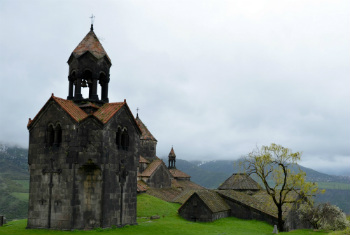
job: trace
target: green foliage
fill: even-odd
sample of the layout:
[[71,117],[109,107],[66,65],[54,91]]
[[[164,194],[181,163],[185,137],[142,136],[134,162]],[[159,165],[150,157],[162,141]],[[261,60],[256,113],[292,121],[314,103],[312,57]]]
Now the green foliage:
[[8,147],[0,144],[0,214],[5,216],[9,220],[27,218],[28,209],[27,204],[28,200],[29,180],[28,166],[27,159],[27,150],[22,148],[16,147]]
[[[241,164],[244,171],[249,175],[254,174],[260,178],[267,193],[272,199],[278,210],[278,227],[279,231],[283,231],[282,206],[287,203],[294,203],[302,201],[306,198],[311,201],[313,196],[320,192],[316,183],[306,182],[306,173],[300,170],[296,171],[291,168],[296,166],[301,157],[301,153],[297,152],[293,152],[289,149],[273,143],[269,146],[262,146],[260,149],[258,148],[250,153],[242,159]],[[294,194],[298,194],[298,197],[290,196]]]
[[0,214],[5,216],[8,220],[18,219],[22,219],[27,217],[28,207],[27,202],[18,199],[7,192],[2,190],[0,198]]
[[341,211],[339,207],[332,205],[328,203],[324,203],[316,206],[313,206],[309,204],[302,204],[297,211],[300,218],[302,220],[308,221],[312,224],[314,228],[320,229],[333,230],[344,230],[349,227],[349,222],[347,219],[345,214]]

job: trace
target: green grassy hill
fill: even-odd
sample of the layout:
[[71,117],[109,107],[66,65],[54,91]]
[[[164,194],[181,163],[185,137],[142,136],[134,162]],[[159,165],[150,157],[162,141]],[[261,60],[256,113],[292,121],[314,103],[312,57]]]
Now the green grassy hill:
[[28,200],[29,180],[29,174],[28,170],[27,157],[28,153],[26,149],[14,146],[9,147],[0,143],[0,214],[5,215],[8,220],[26,218],[28,210],[27,204]]
[[[89,231],[61,231],[49,230],[25,229],[26,224],[26,220],[13,221],[0,228],[0,235],[32,235],[36,234],[63,235],[93,234],[120,235],[124,234],[133,235],[161,235],[165,234],[170,235],[220,235],[218,234],[227,235],[231,234],[240,235],[257,235],[272,234],[273,226],[263,222],[252,220],[244,220],[231,217],[222,219],[212,222],[206,223],[190,222],[181,218],[177,213],[177,210],[181,205],[166,202],[146,194],[142,194],[138,196],[137,221],[139,225],[131,226],[126,226],[122,228],[100,229],[100,228]],[[300,234],[315,234],[319,235],[324,234],[329,234],[326,232],[317,232],[310,230],[299,230],[286,233],[291,235]],[[154,220],[150,220],[151,215],[159,215],[160,219]]]

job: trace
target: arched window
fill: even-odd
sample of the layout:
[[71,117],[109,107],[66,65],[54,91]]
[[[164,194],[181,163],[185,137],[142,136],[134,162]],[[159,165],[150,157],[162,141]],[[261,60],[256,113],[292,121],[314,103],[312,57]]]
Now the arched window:
[[61,144],[62,140],[62,132],[61,125],[59,124],[57,124],[55,128],[55,139],[54,141],[56,146],[59,146]]
[[129,135],[128,137],[127,129],[124,129],[121,136],[121,145],[123,150],[128,150],[129,146]]
[[81,86],[82,87],[84,88],[87,87],[89,88],[88,91],[87,97],[90,98],[92,94],[92,72],[89,70],[85,70],[82,75]]
[[117,149],[121,149],[121,138],[122,132],[121,134],[121,129],[119,126],[118,129],[116,133],[116,141]]
[[49,124],[48,128],[47,129],[47,146],[52,146],[54,142],[55,132],[54,134],[54,129],[52,124]]

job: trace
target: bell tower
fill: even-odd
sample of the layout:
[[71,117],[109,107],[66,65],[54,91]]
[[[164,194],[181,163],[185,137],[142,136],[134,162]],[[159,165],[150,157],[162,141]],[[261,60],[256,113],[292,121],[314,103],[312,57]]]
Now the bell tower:
[[[69,82],[69,90],[67,100],[72,100],[77,103],[84,101],[90,101],[96,103],[109,103],[108,92],[108,86],[110,79],[110,73],[111,61],[106,52],[102,46],[93,30],[93,24],[91,24],[90,31],[78,45],[71,54],[68,60],[69,70],[68,78]],[[88,97],[83,97],[80,89],[88,88],[89,92]],[[99,97],[98,90],[99,85],[101,88],[101,92]]]
[[176,169],[176,157],[173,147],[172,147],[170,152],[168,156],[168,169]]

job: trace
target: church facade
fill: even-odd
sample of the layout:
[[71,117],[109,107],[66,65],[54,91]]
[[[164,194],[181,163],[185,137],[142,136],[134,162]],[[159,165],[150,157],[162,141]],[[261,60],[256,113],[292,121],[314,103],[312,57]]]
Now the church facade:
[[[75,229],[88,229],[99,227],[123,226],[129,224],[136,224],[137,182],[137,169],[139,162],[140,138],[142,133],[125,100],[122,102],[110,103],[108,98],[109,70],[112,64],[110,59],[100,43],[91,26],[90,31],[74,50],[68,60],[69,67],[68,82],[69,91],[67,99],[51,96],[33,120],[30,119],[27,127],[29,131],[29,150],[28,159],[30,179],[28,221],[27,228],[44,228],[68,230]],[[89,89],[89,96],[84,98],[81,93],[82,88]],[[97,94],[98,86],[101,86],[101,94]]]

